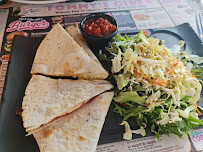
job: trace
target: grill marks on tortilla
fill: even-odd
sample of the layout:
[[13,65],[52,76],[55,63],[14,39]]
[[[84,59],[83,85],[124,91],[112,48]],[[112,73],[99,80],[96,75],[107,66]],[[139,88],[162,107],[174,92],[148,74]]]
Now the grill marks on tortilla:
[[87,140],[85,137],[81,136],[79,136],[79,141],[82,141]]
[[53,131],[54,130],[50,130],[48,129],[44,131],[42,135],[44,139],[45,138],[48,138],[52,135]]
[[[64,65],[64,69],[63,70],[65,71],[63,71],[65,75],[72,75],[73,76],[75,72],[75,70],[78,71],[78,70],[83,68],[83,62],[81,58],[77,56],[73,56],[72,59],[73,60],[75,61],[73,62],[77,62],[76,66],[71,64],[68,62],[67,61]],[[74,68],[71,67],[74,66]]]

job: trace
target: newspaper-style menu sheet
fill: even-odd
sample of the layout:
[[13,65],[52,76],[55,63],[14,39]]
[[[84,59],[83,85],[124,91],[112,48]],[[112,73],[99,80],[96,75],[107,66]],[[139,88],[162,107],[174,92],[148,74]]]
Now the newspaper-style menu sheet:
[[182,139],[181,139],[176,136],[172,134],[170,136],[162,135],[161,134],[159,142],[154,136],[153,138],[153,136],[135,139],[131,141],[112,143],[103,145],[99,145],[96,152],[188,152],[191,150],[191,146],[187,135],[185,133],[184,135]]
[[172,1],[168,0],[160,0],[161,3],[164,9],[166,10],[167,14],[169,14],[175,25],[178,25],[186,22],[190,24],[193,28],[196,32],[197,31],[196,29],[195,12],[193,10],[188,4],[185,0],[177,0],[173,1],[173,0]]
[[160,7],[160,8],[149,9],[141,10],[133,10],[132,9],[131,14],[136,25],[138,29],[151,29],[158,28],[171,27],[175,25],[173,21],[171,19],[167,13],[164,9],[165,8]]
[[0,49],[2,45],[2,42],[4,34],[6,24],[9,11],[10,10],[4,9],[0,9]]
[[[107,0],[103,0],[101,1],[94,1],[90,3],[81,2],[49,4],[43,5],[31,5],[13,4],[13,7],[8,10],[4,9],[0,9],[0,45],[1,51],[0,58],[2,62],[0,74],[0,96],[2,93],[7,67],[10,53],[12,46],[12,42],[9,46],[10,48],[5,49],[8,45],[6,37],[13,32],[20,32],[22,36],[33,37],[44,37],[47,33],[56,23],[60,23],[65,28],[81,21],[81,19],[91,13],[96,13],[101,12],[112,16],[116,19],[118,26],[118,31],[122,33],[134,33],[144,29],[149,29],[171,27],[187,22],[191,25],[194,30],[197,31],[195,20],[195,12],[185,0]],[[146,137],[135,139],[131,141],[124,141],[102,145],[98,145],[97,152],[142,152],[140,151],[149,152],[190,152],[203,151],[203,129],[197,129],[193,131],[190,131],[189,139],[187,134],[181,139],[174,135],[167,136],[162,134],[159,141],[154,137]]]
[[[9,12],[9,10],[7,9],[0,9],[0,48],[2,48],[2,42],[4,35],[4,33],[5,29],[8,16]],[[4,60],[2,57],[1,59],[0,75],[0,97],[1,95],[3,90],[5,78],[7,69],[8,62],[8,58],[7,60]]]

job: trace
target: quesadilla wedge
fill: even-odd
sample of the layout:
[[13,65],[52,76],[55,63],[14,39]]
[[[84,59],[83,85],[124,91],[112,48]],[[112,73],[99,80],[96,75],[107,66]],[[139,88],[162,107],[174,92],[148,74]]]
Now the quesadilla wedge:
[[84,50],[88,55],[89,56],[96,62],[101,65],[101,64],[97,58],[91,50],[87,44],[81,33],[77,23],[75,25],[69,26],[66,28],[66,30],[69,34],[75,41],[78,45],[84,49]]
[[36,140],[40,150],[40,152],[95,152],[99,138],[105,119],[107,113],[112,99],[114,94],[113,92],[106,92],[94,98],[95,99],[90,102],[84,105],[72,113],[65,116],[60,119],[56,122],[53,123],[47,127],[34,134]]
[[33,75],[26,89],[25,94],[22,105],[23,112],[22,113],[23,124],[28,134],[32,134],[53,122],[55,120],[75,110],[95,97],[104,92],[111,89],[113,86],[105,80],[81,80],[59,79],[54,79],[39,75]]
[[80,79],[103,79],[107,78],[108,74],[108,73],[101,65],[97,63],[90,57],[87,54],[73,39],[60,24],[56,24],[52,29],[46,36],[44,39],[41,43],[38,49],[32,66],[31,73],[32,74],[41,74],[51,76],[74,77],[74,78],[78,77]]

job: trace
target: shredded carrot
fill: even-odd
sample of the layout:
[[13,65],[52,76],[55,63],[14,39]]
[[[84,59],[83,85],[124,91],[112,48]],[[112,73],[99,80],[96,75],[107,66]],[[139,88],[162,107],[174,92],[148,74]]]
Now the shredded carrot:
[[199,115],[203,115],[202,114],[198,109],[197,107],[196,111],[197,111]]
[[160,81],[154,80],[154,83],[160,86],[161,86],[161,82]]
[[142,52],[144,49],[142,46],[141,48]]
[[190,73],[187,74],[190,75],[194,78],[196,78],[196,76],[194,74]]
[[143,78],[146,79],[147,79],[149,75],[147,75]]
[[153,81],[155,82],[153,83],[155,83],[160,86],[161,86],[161,83],[168,84],[168,83],[162,80],[158,79],[157,79]]
[[196,110],[197,107],[197,103],[194,104]]
[[171,70],[170,70],[166,73],[169,74],[173,71],[173,69],[177,67],[177,66],[181,61],[182,60],[178,60],[172,65]]
[[169,84],[167,82],[160,80],[162,83],[167,84]]
[[144,30],[143,33],[146,37],[148,34],[148,30]]
[[158,100],[156,101],[160,104],[163,104]]
[[136,70],[138,69],[133,70],[135,71],[137,75],[141,74]]
[[186,92],[190,89],[189,88],[185,90]]
[[166,50],[165,48],[163,54],[164,55],[165,55],[167,51]]
[[148,106],[151,104],[149,103],[147,104],[145,105]]
[[197,104],[197,103],[194,104],[195,108],[196,112],[197,111],[199,115],[203,115],[202,114],[199,110],[198,111]]
[[141,61],[137,61],[137,63],[141,63]]
[[169,74],[174,70],[172,69],[168,71],[167,74]]
[[178,60],[172,65],[172,68],[178,67],[177,66],[181,61],[182,60]]

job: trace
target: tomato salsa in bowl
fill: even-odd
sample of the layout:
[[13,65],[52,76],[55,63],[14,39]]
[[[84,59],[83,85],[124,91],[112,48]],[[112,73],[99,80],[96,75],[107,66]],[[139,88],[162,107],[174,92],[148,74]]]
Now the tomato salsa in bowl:
[[98,37],[102,37],[107,36],[114,32],[116,30],[116,26],[112,24],[107,20],[109,19],[105,19],[101,17],[97,18],[96,18],[88,20],[85,24],[85,31],[90,35]]
[[99,45],[104,45],[108,43],[117,32],[117,24],[114,18],[108,15],[100,13],[96,13],[98,14],[92,14],[85,17],[84,17],[80,23],[80,26],[81,32],[83,36],[88,43],[88,44]]

